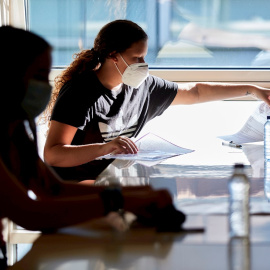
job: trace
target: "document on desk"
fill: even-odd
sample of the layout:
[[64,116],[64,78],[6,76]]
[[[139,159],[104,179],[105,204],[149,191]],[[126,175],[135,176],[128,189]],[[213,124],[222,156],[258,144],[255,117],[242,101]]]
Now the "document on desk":
[[218,138],[231,142],[238,144],[248,143],[259,142],[264,140],[264,125],[266,121],[267,117],[267,115],[270,115],[270,107],[264,102],[263,102],[259,104],[259,105],[254,111],[253,113],[248,119],[241,129],[236,133],[231,135],[219,136],[218,137]]
[[252,168],[252,177],[257,178],[264,177],[264,145],[261,143],[255,143],[253,144],[245,144],[242,149],[244,154],[245,154]]
[[149,133],[135,141],[135,143],[139,150],[137,154],[110,154],[97,158],[100,159],[120,159],[124,160],[143,161],[147,164],[147,162],[152,165],[154,164],[151,162],[158,162],[163,160],[174,156],[181,155],[193,152],[194,150],[183,148],[168,141],[152,133]]

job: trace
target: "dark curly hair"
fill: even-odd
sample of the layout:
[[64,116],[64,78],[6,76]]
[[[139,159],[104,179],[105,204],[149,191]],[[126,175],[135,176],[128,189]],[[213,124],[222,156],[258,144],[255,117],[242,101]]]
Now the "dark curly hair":
[[77,77],[84,72],[90,70],[98,70],[100,66],[104,63],[105,59],[109,57],[112,52],[120,53],[131,47],[133,43],[137,42],[141,40],[146,40],[149,38],[145,32],[140,26],[133,22],[128,20],[115,20],[105,25],[99,32],[95,39],[93,49],[84,50],[73,55],[74,61],[59,75],[55,79],[55,87],[54,87],[50,102],[44,114],[45,119],[48,120],[49,119],[54,105],[58,95],[63,85],[72,79]]

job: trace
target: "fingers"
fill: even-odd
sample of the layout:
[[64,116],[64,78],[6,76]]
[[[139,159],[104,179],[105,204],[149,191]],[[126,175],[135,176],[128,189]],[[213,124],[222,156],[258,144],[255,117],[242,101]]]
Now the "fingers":
[[118,137],[112,141],[107,144],[111,144],[113,148],[113,151],[111,151],[115,154],[125,153],[126,154],[135,154],[138,152],[138,148],[134,142],[130,139],[128,137],[122,136],[120,136]]
[[260,87],[256,89],[255,89],[252,94],[254,98],[259,99],[263,101],[268,105],[270,106],[270,90],[265,88]]
[[262,92],[260,97],[259,95],[258,98],[262,100],[266,103],[266,104],[270,106],[270,93],[266,93]]
[[[176,210],[173,204],[172,198],[169,192],[163,189],[164,190],[151,190],[146,192],[140,191],[134,191],[134,193],[126,194],[125,199],[125,208],[135,214],[137,218],[137,222],[145,226],[152,226],[156,227],[159,231],[179,231],[182,224],[184,220],[184,215]],[[170,219],[175,226],[174,227],[168,226],[167,227],[167,223]]]
[[265,92],[265,96],[264,100],[270,107],[270,91],[266,91],[268,92]]

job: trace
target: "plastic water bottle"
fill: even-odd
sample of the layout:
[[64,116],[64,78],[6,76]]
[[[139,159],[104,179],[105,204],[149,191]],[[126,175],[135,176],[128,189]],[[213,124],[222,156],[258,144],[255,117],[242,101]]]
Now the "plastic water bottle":
[[228,183],[229,195],[229,223],[230,237],[249,237],[250,228],[249,221],[249,193],[250,187],[249,180],[247,176],[244,171],[244,164],[235,164],[234,168],[234,172]]
[[265,160],[264,163],[264,190],[265,196],[269,203],[270,201],[270,160]]
[[267,116],[267,119],[264,125],[264,156],[265,160],[270,160],[270,116]]
[[229,243],[229,248],[228,252],[229,258],[229,269],[232,270],[250,270],[250,263],[251,265],[250,256],[250,243],[249,238],[243,237],[231,237]]

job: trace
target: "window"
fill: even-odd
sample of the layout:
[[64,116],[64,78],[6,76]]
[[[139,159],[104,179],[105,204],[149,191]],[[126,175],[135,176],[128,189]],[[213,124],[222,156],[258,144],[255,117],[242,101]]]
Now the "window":
[[[53,59],[53,67],[58,68],[68,65],[72,60],[72,55],[82,49],[92,48],[94,39],[101,27],[109,21],[117,19],[129,19],[138,23],[149,35],[149,50],[146,60],[154,72],[159,72],[160,68],[167,71],[167,79],[176,80],[194,80],[190,78],[177,75],[179,70],[201,70],[199,77],[205,80],[205,75],[210,69],[226,77],[221,80],[227,80],[225,70],[233,70],[228,76],[231,81],[246,80],[259,81],[269,81],[270,55],[270,1],[264,0],[135,0],[28,0],[28,28],[46,38],[54,46]],[[235,74],[234,70],[241,70],[245,72],[239,78],[239,74],[233,78]],[[251,68],[255,73],[250,74]],[[256,71],[260,71],[259,77]],[[222,69],[222,73],[218,72]]]

